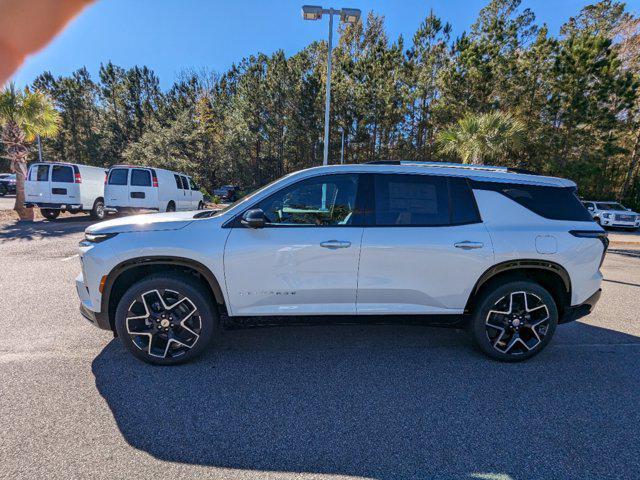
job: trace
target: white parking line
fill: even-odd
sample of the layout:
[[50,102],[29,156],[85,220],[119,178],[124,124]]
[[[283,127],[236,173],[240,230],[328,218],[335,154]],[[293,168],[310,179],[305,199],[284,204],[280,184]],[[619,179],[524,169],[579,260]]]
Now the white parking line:
[[79,254],[75,254],[66,258],[60,260],[64,262],[69,261],[75,258],[79,257]]

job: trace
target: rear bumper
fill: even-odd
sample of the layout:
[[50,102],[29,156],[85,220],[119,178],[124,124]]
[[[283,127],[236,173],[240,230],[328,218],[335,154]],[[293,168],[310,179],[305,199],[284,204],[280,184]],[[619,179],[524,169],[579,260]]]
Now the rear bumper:
[[57,203],[30,202],[25,202],[24,205],[25,207],[30,208],[35,207],[47,209],[62,210],[83,210],[83,204]]
[[565,311],[563,315],[560,319],[559,323],[566,323],[571,322],[590,314],[599,300],[601,295],[601,289],[599,289],[580,305],[572,306],[568,307]]
[[104,208],[105,212],[110,213],[136,212],[143,211],[154,211],[159,212],[159,208],[136,207],[126,206],[120,206],[106,205]]

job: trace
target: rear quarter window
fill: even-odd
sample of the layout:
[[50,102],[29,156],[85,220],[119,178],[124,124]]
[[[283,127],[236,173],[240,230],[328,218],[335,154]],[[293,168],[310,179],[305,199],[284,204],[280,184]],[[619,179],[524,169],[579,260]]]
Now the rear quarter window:
[[498,192],[533,212],[545,218],[555,220],[582,221],[593,221],[590,213],[578,198],[574,187],[560,187],[502,183],[494,182],[481,182],[473,181],[472,188]]

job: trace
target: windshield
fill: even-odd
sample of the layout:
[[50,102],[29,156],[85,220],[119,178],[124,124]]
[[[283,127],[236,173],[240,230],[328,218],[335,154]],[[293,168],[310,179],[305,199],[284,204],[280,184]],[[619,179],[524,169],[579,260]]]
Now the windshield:
[[200,212],[195,215],[194,218],[216,217],[224,214],[230,210],[238,205],[246,202],[274,184],[281,181],[289,175],[279,178],[248,194],[242,197],[234,202],[219,210],[214,211],[210,211]]
[[606,203],[597,203],[598,208],[601,210],[625,211],[626,209],[625,207],[618,203],[612,202],[608,202]]

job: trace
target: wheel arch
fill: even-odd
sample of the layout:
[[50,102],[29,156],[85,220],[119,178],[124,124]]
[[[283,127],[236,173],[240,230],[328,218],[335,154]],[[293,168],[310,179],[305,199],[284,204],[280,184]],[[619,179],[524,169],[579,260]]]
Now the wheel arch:
[[222,289],[217,279],[210,269],[200,262],[188,258],[168,256],[147,256],[147,257],[131,259],[122,262],[112,269],[105,280],[101,303],[101,311],[107,313],[110,328],[114,331],[115,312],[120,299],[129,286],[141,279],[149,275],[161,272],[176,272],[187,273],[195,276],[209,293],[220,313],[226,313],[225,301]]
[[475,301],[483,290],[498,282],[503,282],[511,280],[526,279],[534,280],[548,290],[556,302],[561,323],[566,309],[571,304],[571,280],[569,274],[563,266],[555,262],[543,260],[529,259],[523,260],[514,260],[502,262],[489,268],[479,277],[470,294],[465,307],[465,313],[470,313],[475,305]]

